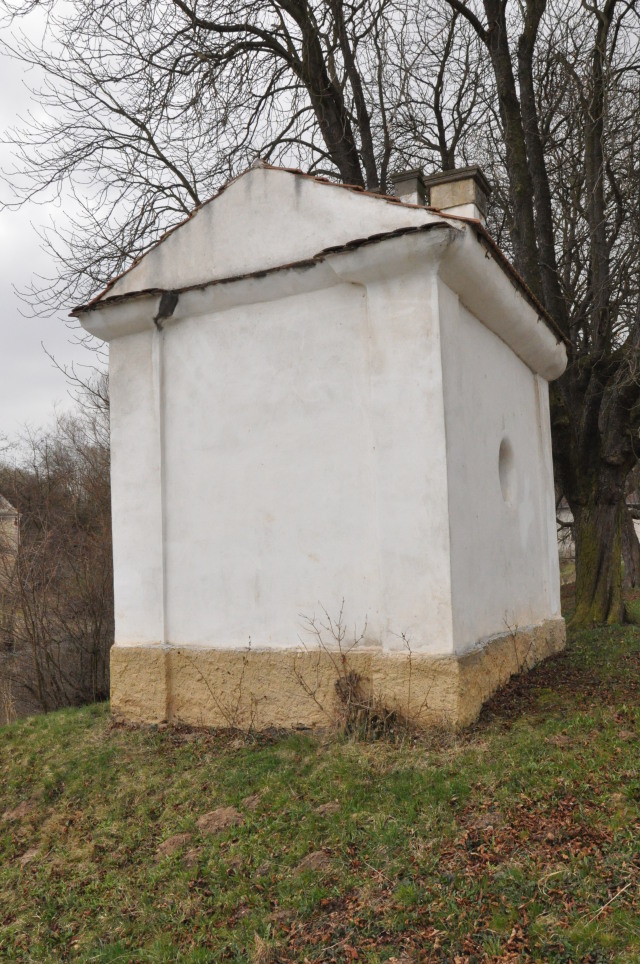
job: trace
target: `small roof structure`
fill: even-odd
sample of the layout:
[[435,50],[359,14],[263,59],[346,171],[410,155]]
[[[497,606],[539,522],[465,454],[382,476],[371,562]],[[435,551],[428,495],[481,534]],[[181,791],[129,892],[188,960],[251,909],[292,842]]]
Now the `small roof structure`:
[[[253,235],[262,245],[262,250],[248,252],[248,266],[253,269],[241,275],[224,274],[225,256],[212,259],[208,249],[199,254],[196,244],[192,245],[194,270],[192,283],[171,288],[177,294],[212,284],[223,284],[260,276],[265,273],[293,268],[302,268],[323,262],[327,256],[423,230],[428,230],[434,223],[469,226],[478,244],[484,248],[488,257],[495,261],[560,342],[568,344],[566,337],[491,236],[481,221],[440,211],[436,208],[408,203],[397,197],[370,192],[358,186],[345,184],[305,173],[299,169],[274,166],[260,160],[225,184],[217,193],[197,207],[184,219],[169,229],[145,252],[87,303],[72,309],[71,316],[77,317],[92,309],[142,295],[158,294],[167,289],[158,287],[154,282],[157,278],[171,276],[168,266],[175,255],[172,245],[173,235],[185,225],[199,218],[211,205],[237,186],[257,169],[292,176],[292,191],[303,208],[308,206],[306,199],[295,186],[295,182],[309,182],[322,187],[330,186],[340,192],[371,200],[395,210],[386,219],[389,224],[389,231],[366,233],[368,219],[361,206],[353,209],[354,218],[345,222],[344,244],[313,248],[313,239],[322,236],[315,213],[322,223],[325,210],[303,211],[310,225],[308,250],[301,250],[304,257],[294,260],[289,257],[279,258],[279,236],[284,239],[283,256],[286,250],[287,233],[274,224],[269,240],[254,229]],[[192,235],[195,241],[199,234],[198,225],[194,225]],[[210,266],[213,260],[219,267],[212,275]],[[198,269],[204,253],[206,269]],[[261,212],[251,209],[253,221]],[[379,225],[379,213],[370,223]],[[331,234],[335,237],[335,223]]]

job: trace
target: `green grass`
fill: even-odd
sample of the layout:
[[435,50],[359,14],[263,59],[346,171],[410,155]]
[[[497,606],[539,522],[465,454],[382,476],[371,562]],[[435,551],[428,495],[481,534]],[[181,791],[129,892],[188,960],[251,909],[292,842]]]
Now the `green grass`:
[[[512,683],[493,701],[473,731],[445,743],[361,744],[294,734],[247,744],[228,736],[113,726],[105,705],[32,718],[0,729],[0,814],[24,804],[22,814],[0,820],[0,961],[63,961],[373,961],[640,961],[639,873],[640,869],[640,629],[620,626],[572,637],[567,653]],[[241,824],[203,836],[196,819],[221,806],[238,807]],[[157,856],[157,847],[173,834],[192,834],[172,856]],[[299,866],[308,854],[321,852],[308,866]]]

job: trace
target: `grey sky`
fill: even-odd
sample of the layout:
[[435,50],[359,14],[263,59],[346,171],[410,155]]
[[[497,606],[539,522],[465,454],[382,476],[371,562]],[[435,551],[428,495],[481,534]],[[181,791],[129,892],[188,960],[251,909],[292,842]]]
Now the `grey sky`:
[[[0,211],[0,375],[0,435],[14,436],[23,425],[39,426],[50,420],[56,404],[68,405],[67,385],[64,377],[55,367],[44,351],[42,345],[62,364],[92,364],[92,354],[74,342],[74,334],[65,323],[65,311],[50,319],[23,317],[25,310],[12,287],[26,288],[35,274],[51,275],[55,268],[40,247],[40,241],[33,226],[48,222],[50,213],[55,214],[55,208],[37,205],[16,212]],[[0,131],[5,132],[29,104],[29,97],[24,85],[24,74],[21,66],[0,53]],[[5,168],[11,164],[11,151],[0,143],[0,167]],[[7,187],[0,184],[0,199],[7,200],[9,196]]]

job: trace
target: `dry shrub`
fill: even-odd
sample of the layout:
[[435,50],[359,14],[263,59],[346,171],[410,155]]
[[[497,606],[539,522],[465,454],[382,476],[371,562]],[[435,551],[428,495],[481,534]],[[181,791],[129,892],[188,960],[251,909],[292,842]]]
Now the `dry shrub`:
[[400,636],[406,649],[409,671],[409,682],[406,711],[387,706],[381,697],[372,692],[370,685],[354,667],[352,655],[366,641],[367,621],[359,633],[355,627],[352,635],[348,635],[344,614],[344,598],[337,616],[333,619],[322,605],[322,617],[301,615],[303,622],[303,635],[299,638],[307,653],[312,650],[329,658],[335,673],[334,688],[338,706],[337,714],[334,706],[325,706],[320,695],[319,685],[311,685],[300,670],[294,670],[295,678],[307,695],[318,705],[332,725],[352,739],[367,741],[383,739],[401,740],[416,731],[415,721],[425,707],[411,713],[411,674],[412,654],[409,639],[404,633]]
[[10,688],[21,712],[44,711],[108,698],[109,687],[109,651],[113,641],[113,606],[110,495],[109,421],[105,380],[87,389],[75,414],[57,416],[52,430],[25,433],[12,464],[0,464],[0,491],[20,513],[20,538],[8,578],[4,580],[0,629],[0,677]]
[[335,690],[341,709],[340,727],[349,737],[367,741],[403,737],[412,729],[408,718],[397,710],[386,707],[381,699],[377,699],[369,692],[359,673],[345,666],[345,672],[335,682]]

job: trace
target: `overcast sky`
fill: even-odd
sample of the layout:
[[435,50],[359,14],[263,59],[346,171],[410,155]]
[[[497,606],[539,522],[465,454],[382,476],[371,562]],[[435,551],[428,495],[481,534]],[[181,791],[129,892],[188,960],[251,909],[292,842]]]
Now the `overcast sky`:
[[[34,205],[16,212],[0,211],[0,434],[14,437],[25,424],[35,427],[45,424],[51,419],[56,404],[64,406],[69,404],[65,379],[47,356],[42,345],[62,364],[91,364],[92,356],[86,349],[74,343],[74,336],[65,323],[65,311],[56,317],[44,318],[23,317],[26,310],[13,289],[26,288],[35,274],[51,275],[54,268],[40,247],[40,241],[32,225],[46,223],[54,209]],[[24,75],[20,65],[10,60],[0,52],[0,129],[4,134],[30,102],[24,84]],[[12,164],[10,150],[0,143],[0,167],[5,168]],[[10,197],[8,188],[0,183],[0,197],[4,202]]]

